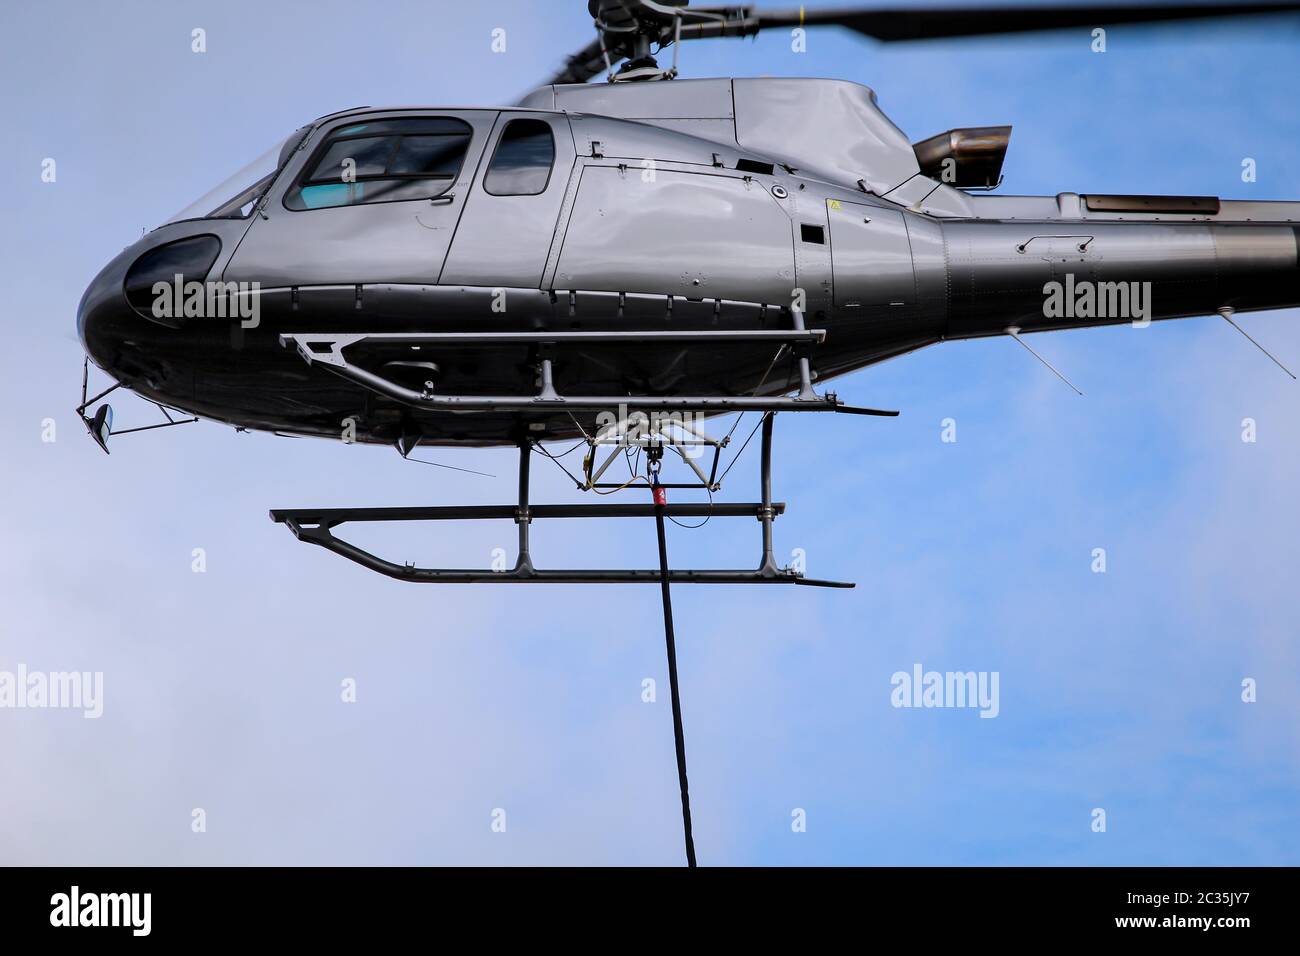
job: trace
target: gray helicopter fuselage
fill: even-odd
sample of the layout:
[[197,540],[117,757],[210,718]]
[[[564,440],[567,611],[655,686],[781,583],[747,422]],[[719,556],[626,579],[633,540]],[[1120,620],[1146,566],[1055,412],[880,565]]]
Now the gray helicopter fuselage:
[[[812,359],[820,381],[946,339],[1048,330],[1300,305],[1300,203],[1086,196],[1004,197],[970,194],[922,173],[909,140],[886,118],[865,86],[830,80],[725,79],[542,88],[514,108],[355,110],[319,119],[285,157],[258,203],[235,215],[178,220],[154,230],[114,259],[86,290],[77,322],[89,356],[109,374],[152,401],[238,426],[337,437],[351,419],[357,440],[387,442],[415,428],[427,444],[514,442],[524,420],[538,438],[573,434],[573,419],[556,411],[462,414],[400,402],[305,362],[280,336],[380,332],[698,331],[790,328],[792,308],[827,335]],[[772,346],[754,343],[706,347],[658,341],[631,346],[605,342],[557,354],[554,385],[563,396],[776,394],[793,388],[793,372]],[[535,387],[535,351],[529,346],[411,348],[358,347],[357,361],[380,374],[453,395],[526,394]],[[216,258],[194,280],[256,290],[256,322],[201,315],[162,320],[123,292],[131,268],[156,250],[203,236],[215,237]],[[360,154],[360,180],[325,181],[321,170],[351,148]],[[406,152],[422,173],[393,172]],[[523,134],[532,144],[502,163]]]

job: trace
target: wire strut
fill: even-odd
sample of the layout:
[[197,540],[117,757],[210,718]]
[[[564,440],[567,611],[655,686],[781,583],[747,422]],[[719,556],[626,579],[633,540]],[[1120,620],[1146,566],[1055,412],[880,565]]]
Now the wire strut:
[[697,866],[692,830],[682,715],[681,711],[666,543],[664,512],[666,493],[659,483],[658,468],[652,465],[651,470],[660,566],[660,577],[674,734],[675,748],[681,798],[684,835],[688,866],[693,868]]

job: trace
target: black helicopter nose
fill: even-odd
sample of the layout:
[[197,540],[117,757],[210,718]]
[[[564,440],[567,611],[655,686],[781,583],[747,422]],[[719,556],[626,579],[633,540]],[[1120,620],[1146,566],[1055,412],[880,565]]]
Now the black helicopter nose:
[[125,272],[131,259],[124,252],[106,265],[87,287],[80,301],[77,312],[77,334],[86,352],[99,367],[109,371],[114,363],[114,356],[127,333],[126,329],[133,319],[138,321],[126,297],[124,286]]
[[222,224],[194,222],[166,225],[134,243],[105,266],[87,288],[78,307],[77,332],[88,355],[106,372],[132,371],[122,367],[124,356],[145,339],[157,344],[159,335],[177,344],[176,332],[186,324],[175,295],[158,295],[158,290],[172,294],[177,280],[182,284],[207,278],[223,246],[222,240],[215,234]]

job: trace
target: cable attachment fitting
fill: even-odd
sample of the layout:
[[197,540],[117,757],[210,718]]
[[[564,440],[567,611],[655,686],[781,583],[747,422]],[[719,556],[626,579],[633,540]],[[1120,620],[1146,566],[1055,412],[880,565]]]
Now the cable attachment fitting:
[[647,468],[655,506],[662,507],[667,505],[666,488],[660,483],[659,476],[663,454],[663,446],[651,445],[647,447]]

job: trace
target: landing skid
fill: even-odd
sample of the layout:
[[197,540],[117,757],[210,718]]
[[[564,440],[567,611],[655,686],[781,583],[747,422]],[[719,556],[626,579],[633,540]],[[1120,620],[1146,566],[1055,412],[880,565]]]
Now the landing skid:
[[[761,524],[761,557],[755,570],[668,570],[667,581],[682,584],[788,584],[814,587],[853,588],[854,583],[806,578],[794,570],[777,566],[773,550],[773,523],[786,506],[771,499],[771,459],[773,415],[767,414],[762,423],[761,502],[746,503],[632,504],[585,504],[531,505],[529,498],[529,476],[532,445],[520,444],[518,504],[512,505],[316,509],[272,509],[271,520],[285,525],[299,541],[317,545],[367,568],[396,579],[418,583],[463,584],[481,583],[660,584],[664,577],[659,569],[540,569],[534,566],[528,531],[532,521],[565,518],[620,518],[643,517],[681,518],[752,517]],[[514,520],[518,527],[518,558],[509,570],[428,568],[383,559],[335,535],[333,529],[350,522]],[[664,492],[656,490],[656,502]]]
[[[607,431],[589,436],[573,414],[618,409],[660,413],[713,413],[754,411],[762,413],[761,501],[747,503],[667,504],[666,495],[669,488],[698,488],[711,494],[719,489],[718,454],[729,438],[718,442],[685,424],[685,439],[674,439],[656,424],[635,446],[646,451],[655,504],[531,505],[529,498],[529,466],[534,444],[520,438],[518,499],[515,505],[332,509],[273,509],[271,519],[286,526],[301,541],[319,546],[372,570],[399,580],[423,583],[535,583],[608,584],[615,583],[784,584],[851,589],[853,583],[805,578],[797,570],[777,566],[773,553],[773,523],[786,507],[771,500],[772,419],[778,411],[817,411],[892,417],[898,412],[844,405],[834,394],[819,395],[813,390],[810,357],[826,330],[807,328],[801,310],[788,309],[789,329],[602,331],[343,333],[283,333],[280,344],[293,347],[307,364],[322,367],[372,392],[412,407],[467,413],[510,413],[520,416],[523,434],[528,416],[556,411],[567,414],[591,445],[582,478],[574,481],[584,491],[620,490],[632,485],[601,482],[606,470],[627,446],[624,420],[618,432],[617,449],[602,462],[597,461],[598,445],[609,444]],[[602,396],[564,396],[555,389],[553,358],[557,351],[594,344],[626,347],[665,341],[684,348],[766,344],[779,347],[774,360],[789,349],[798,370],[797,395],[757,395],[750,395]],[[533,520],[564,518],[626,518],[630,517],[678,518],[752,517],[761,524],[761,554],[754,570],[540,569],[534,566],[528,530]],[[514,520],[518,528],[518,557],[512,569],[425,568],[385,560],[335,535],[334,529],[350,522]],[[508,395],[437,394],[432,380],[415,389],[353,361],[348,350],[364,343],[403,346],[427,355],[447,348],[528,346],[536,372],[534,393]],[[680,445],[707,445],[713,447],[713,466],[707,475],[687,454],[681,457],[700,480],[698,484],[660,484],[657,469],[666,447],[681,452]]]

